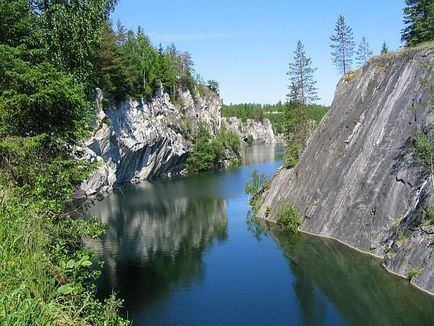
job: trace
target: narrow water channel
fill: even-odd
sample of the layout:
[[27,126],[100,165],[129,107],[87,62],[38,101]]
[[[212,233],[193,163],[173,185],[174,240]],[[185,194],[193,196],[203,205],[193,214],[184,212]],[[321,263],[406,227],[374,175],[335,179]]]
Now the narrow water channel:
[[322,325],[434,325],[434,299],[411,287],[408,282],[385,272],[373,258],[361,254],[333,241],[303,235],[293,236],[270,230],[264,233],[248,220],[249,204],[243,188],[253,169],[271,176],[281,164],[282,147],[252,146],[245,149],[245,165],[229,171],[215,172],[125,187],[92,206],[87,214],[97,216],[107,223],[108,230],[102,241],[90,244],[105,263],[102,275],[97,285],[100,297],[105,297],[115,290],[124,301],[124,313],[133,321],[133,325],[260,325],[271,324]]

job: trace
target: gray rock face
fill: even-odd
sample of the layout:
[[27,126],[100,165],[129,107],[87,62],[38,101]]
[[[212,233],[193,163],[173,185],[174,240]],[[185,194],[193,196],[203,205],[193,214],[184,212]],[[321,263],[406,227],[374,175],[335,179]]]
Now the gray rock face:
[[227,129],[233,131],[239,135],[240,139],[246,142],[251,135],[254,144],[271,144],[276,142],[276,138],[274,134],[270,120],[265,118],[260,120],[248,119],[244,121],[235,117],[228,118],[223,118],[222,121]]
[[424,129],[433,138],[434,129],[433,80],[434,49],[426,48],[417,50],[405,50],[399,53],[375,58],[362,68],[342,78],[338,85],[332,107],[311,137],[308,145],[297,166],[291,170],[280,170],[266,194],[259,216],[264,218],[267,207],[272,208],[266,219],[276,222],[278,209],[282,203],[289,202],[296,206],[304,217],[300,230],[340,240],[356,248],[383,258],[383,264],[388,270],[406,277],[413,271],[418,271],[417,276],[412,279],[412,283],[434,294],[434,249],[433,228],[423,224],[424,208],[433,206],[433,180],[430,171],[418,164],[411,150],[415,134]]
[[87,196],[110,190],[114,185],[131,182],[135,183],[156,177],[170,176],[182,172],[186,158],[191,150],[194,132],[197,128],[199,123],[206,123],[211,131],[215,133],[219,130],[221,122],[220,113],[221,103],[220,98],[210,91],[201,96],[197,95],[193,97],[189,91],[179,93],[180,107],[175,107],[166,93],[160,92],[154,100],[148,102],[138,101],[126,101],[104,112],[100,109],[95,119],[97,130],[92,137],[81,150],[88,161],[97,162],[102,166],[80,185],[79,193]]

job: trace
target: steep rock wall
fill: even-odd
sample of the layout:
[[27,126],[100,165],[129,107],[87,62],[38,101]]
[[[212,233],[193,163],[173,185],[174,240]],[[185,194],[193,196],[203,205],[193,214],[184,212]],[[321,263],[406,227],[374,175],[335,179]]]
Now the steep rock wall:
[[[205,94],[192,96],[189,91],[180,92],[178,98],[180,105],[176,107],[172,104],[168,95],[161,90],[153,100],[148,102],[131,100],[120,103],[104,112],[100,109],[95,120],[96,130],[93,136],[81,149],[87,159],[92,162],[99,162],[100,166],[86,181],[81,184],[76,194],[79,197],[97,194],[112,189],[114,185],[131,182],[138,182],[157,177],[170,176],[181,172],[189,152],[191,152],[194,135],[199,123],[206,123],[214,135],[219,130],[221,122],[220,112],[221,104],[219,97],[209,90]],[[101,104],[101,94],[97,100]]]
[[433,86],[434,79],[433,72],[434,49],[429,48],[414,50],[405,50],[399,53],[374,58],[362,68],[343,77],[338,85],[332,107],[311,137],[309,143],[298,164],[294,169],[280,171],[267,192],[259,216],[276,222],[279,207],[285,202],[290,202],[298,208],[304,217],[300,230],[326,237],[334,238],[382,258],[384,266],[391,271],[406,277],[413,271],[418,271],[411,282],[424,289],[434,293],[434,228],[423,221],[425,208],[434,206],[432,177],[427,169],[417,163],[411,149],[415,134],[425,129],[433,140],[434,129]]
[[235,117],[231,117],[227,118],[223,118],[222,121],[228,130],[233,131],[238,134],[241,140],[247,143],[250,136],[254,144],[271,144],[276,142],[276,138],[274,134],[270,120],[265,118],[258,120],[252,119],[248,119],[244,121]]

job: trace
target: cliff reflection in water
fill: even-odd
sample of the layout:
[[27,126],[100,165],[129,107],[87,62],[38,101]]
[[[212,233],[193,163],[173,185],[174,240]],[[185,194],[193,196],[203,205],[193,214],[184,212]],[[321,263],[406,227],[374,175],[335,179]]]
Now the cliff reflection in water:
[[434,305],[434,299],[416,290],[405,280],[384,271],[377,260],[347,247],[334,240],[324,239],[302,234],[297,236],[289,236],[274,230],[271,235],[281,248],[284,255],[287,259],[295,279],[293,286],[302,313],[304,324],[311,325],[322,325],[325,319],[326,309],[326,303],[332,303],[348,325],[434,325],[434,316],[431,309]]
[[262,145],[258,145],[248,146],[243,148],[244,153],[242,155],[243,165],[258,164],[270,162],[281,159],[283,158],[284,148],[283,144],[278,143],[276,144],[271,144],[266,146]]
[[[211,246],[214,240],[225,241],[227,237],[226,201],[212,195],[205,189],[192,187],[192,182],[186,183],[181,179],[164,182],[148,183],[124,189],[98,203],[90,209],[89,213],[97,215],[107,224],[107,232],[101,242],[90,244],[105,262],[98,288],[99,294],[105,298],[112,290],[121,292],[130,312],[150,302],[166,297],[175,286],[188,286],[195,282],[200,281],[204,274],[202,256],[205,250]],[[194,189],[198,192],[194,196],[190,195]]]

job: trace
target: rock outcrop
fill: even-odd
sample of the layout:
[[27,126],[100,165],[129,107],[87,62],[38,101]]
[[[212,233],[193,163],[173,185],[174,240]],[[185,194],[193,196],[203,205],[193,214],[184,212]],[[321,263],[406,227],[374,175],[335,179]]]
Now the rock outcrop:
[[[221,102],[218,96],[211,91],[205,90],[205,94],[192,96],[190,91],[180,92],[178,98],[179,106],[175,107],[166,93],[160,91],[153,100],[146,102],[129,100],[103,111],[101,105],[95,120],[96,130],[93,136],[81,149],[85,158],[92,162],[99,162],[100,166],[86,181],[81,184],[77,193],[78,197],[93,195],[112,189],[114,185],[131,182],[136,183],[150,178],[169,176],[180,173],[184,168],[185,161],[192,148],[195,131],[200,123],[206,123],[213,135],[220,129],[221,119],[220,114]],[[101,93],[96,102],[101,103]]]
[[234,117],[227,118],[223,118],[222,121],[228,130],[235,132],[239,135],[240,139],[246,143],[259,144],[271,144],[277,141],[273,131],[272,125],[269,119],[264,118],[259,120],[253,119],[248,119],[244,121],[238,118]]
[[434,227],[427,222],[426,211],[434,205],[432,171],[418,163],[413,150],[415,135],[424,131],[433,141],[434,127],[433,84],[434,48],[427,47],[419,49],[406,49],[400,52],[374,58],[362,68],[344,76],[338,85],[332,107],[311,137],[309,143],[295,169],[280,171],[265,194],[259,216],[276,222],[280,205],[286,202],[293,204],[304,215],[300,230],[321,236],[337,239],[351,246],[382,258],[384,266],[389,270],[402,276],[411,278],[411,283],[434,294]]

